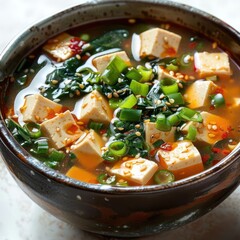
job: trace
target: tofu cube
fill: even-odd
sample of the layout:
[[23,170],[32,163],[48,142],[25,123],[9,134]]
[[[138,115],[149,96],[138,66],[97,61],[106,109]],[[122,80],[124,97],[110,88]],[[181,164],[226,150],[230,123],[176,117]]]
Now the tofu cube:
[[203,121],[202,123],[198,123],[190,121],[190,122],[185,125],[182,129],[182,133],[187,133],[188,130],[190,125],[192,125],[196,127],[198,132],[196,138],[197,140],[208,143],[209,144],[213,144],[218,141],[224,138],[229,132],[230,126],[230,122],[226,119],[217,115],[202,111],[201,114]]
[[21,108],[21,112],[23,117],[23,121],[26,122],[36,122],[40,123],[47,119],[51,119],[51,118],[55,117],[56,113],[60,113],[62,109],[62,105],[56,103],[46,98],[39,94],[33,94],[33,95],[26,96],[24,105]]
[[92,173],[91,172],[81,168],[77,166],[74,166],[72,167],[67,171],[66,176],[67,176],[74,179],[85,182],[90,183],[96,184],[97,182],[96,176]]
[[160,80],[164,78],[170,78],[175,80],[176,82],[178,79],[178,78],[174,76],[173,76],[167,72],[167,71],[163,69],[159,66],[158,67],[158,80]]
[[49,120],[45,121],[41,124],[41,130],[43,134],[43,136],[48,137],[50,145],[55,148],[57,149],[61,149],[61,148],[66,146],[69,145],[80,137],[84,132],[80,130],[73,117],[69,110],[67,111],[59,114],[55,117]]
[[199,152],[195,146],[189,141],[178,141],[173,144],[173,150],[169,151],[164,150],[160,149],[158,152],[158,154],[162,167],[170,171],[174,174],[176,179],[181,179],[199,173],[204,170],[204,169],[200,153]]
[[199,77],[203,78],[209,76],[216,75],[220,77],[229,76],[231,75],[231,71],[230,67],[229,58],[227,54],[223,52],[219,53],[198,52],[194,54],[194,62],[197,73],[198,71]]
[[175,141],[175,137],[176,127],[172,127],[171,131],[167,132],[163,132],[157,129],[156,128],[156,123],[154,122],[146,122],[144,123],[145,133],[145,139],[147,144],[152,148],[153,148],[153,145],[156,141],[161,139],[165,142],[173,142]]
[[74,53],[69,46],[71,43],[71,41],[70,40],[74,37],[66,33],[63,33],[49,40],[43,47],[43,50],[47,52],[50,56],[60,62],[61,61],[63,61],[73,56],[74,54]]
[[134,159],[118,163],[109,171],[113,174],[114,174],[118,175],[122,177],[126,180],[139,184],[144,185],[148,183],[148,182],[153,176],[158,169],[158,165],[153,161],[148,160],[143,158],[137,158],[139,159]]
[[83,97],[81,106],[79,110],[75,111],[77,116],[82,122],[87,123],[91,120],[98,122],[101,122],[108,125],[113,117],[113,113],[110,107],[109,106],[108,101],[96,90],[95,90]]
[[188,107],[194,109],[199,109],[203,107],[207,107],[210,106],[211,103],[210,96],[211,95],[215,93],[218,87],[218,86],[211,81],[199,80],[197,80],[188,87],[184,95],[185,101],[189,103]]
[[117,56],[124,60],[129,66],[131,65],[130,62],[130,60],[125,51],[118,51],[120,52],[116,52],[104,55],[94,58],[92,62],[93,64],[96,68],[98,72],[102,73],[106,68],[109,63],[114,56]]
[[102,153],[101,149],[104,145],[104,141],[102,139],[94,130],[90,130],[88,134],[84,137],[79,139],[75,144],[71,146],[71,150],[75,155],[77,158],[80,165],[86,169],[92,169],[96,167],[103,161],[102,157]]
[[141,44],[140,53],[140,57],[143,58],[147,56],[159,57],[163,58],[164,57],[171,56],[175,56],[178,50],[179,45],[181,40],[181,36],[179,35],[163,29],[158,28],[155,28],[148,30],[140,34]]

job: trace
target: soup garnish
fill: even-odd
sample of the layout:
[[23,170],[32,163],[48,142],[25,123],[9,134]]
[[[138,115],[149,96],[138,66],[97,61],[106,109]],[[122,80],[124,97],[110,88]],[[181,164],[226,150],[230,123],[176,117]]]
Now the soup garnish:
[[11,95],[7,97],[7,105],[5,113],[7,126],[19,143],[35,157],[51,168],[58,170],[70,177],[84,182],[117,186],[130,186],[160,184],[168,183],[197,174],[214,165],[227,155],[237,146],[239,139],[238,127],[239,123],[236,113],[239,108],[240,99],[238,95],[239,85],[235,80],[239,74],[239,69],[234,62],[217,44],[194,32],[175,25],[144,20],[123,20],[100,22],[96,25],[90,24],[62,33],[46,42],[43,46],[30,54],[19,66],[13,75],[14,80],[10,87]]

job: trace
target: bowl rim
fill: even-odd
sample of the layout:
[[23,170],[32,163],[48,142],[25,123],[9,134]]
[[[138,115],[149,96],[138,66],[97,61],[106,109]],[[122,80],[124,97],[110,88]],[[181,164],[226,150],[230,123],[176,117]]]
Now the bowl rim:
[[[55,170],[49,168],[32,156],[24,149],[19,145],[5,125],[4,119],[1,112],[0,117],[0,139],[5,147],[17,158],[32,169],[31,173],[35,171],[47,177],[48,181],[55,181],[78,189],[102,193],[119,194],[123,193],[134,194],[145,192],[155,192],[161,190],[173,189],[191,184],[198,183],[205,179],[217,174],[222,171],[230,165],[239,160],[238,157],[240,153],[240,146],[235,149],[221,161],[212,167],[200,173],[187,178],[181,179],[169,184],[141,186],[118,187],[106,185],[85,183],[68,177],[65,175]],[[120,3],[126,4],[130,2],[135,3],[145,3],[172,8],[177,8],[189,13],[193,12],[200,17],[213,22],[219,25],[230,33],[236,36],[240,40],[240,33],[222,20],[210,14],[191,6],[181,3],[165,0],[119,0],[117,3],[122,4]],[[88,0],[86,2],[67,8],[39,21],[31,26],[40,26],[52,20],[53,19],[65,14],[72,10],[76,10],[82,7],[89,7],[96,4],[116,4],[115,0]],[[18,42],[29,29],[28,27],[15,37],[7,46],[0,55],[0,60],[4,59],[4,56],[8,54],[9,49]]]

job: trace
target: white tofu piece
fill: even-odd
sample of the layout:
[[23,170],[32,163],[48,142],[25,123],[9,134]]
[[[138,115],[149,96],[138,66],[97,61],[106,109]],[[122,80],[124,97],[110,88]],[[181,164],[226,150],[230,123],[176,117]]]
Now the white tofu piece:
[[43,134],[43,136],[48,137],[50,145],[55,148],[60,149],[65,146],[69,145],[79,138],[84,132],[80,130],[73,117],[69,110],[66,111],[66,112],[58,114],[57,116],[49,120],[45,121],[41,124],[41,130]]
[[197,80],[188,87],[184,95],[185,101],[189,103],[188,107],[192,109],[198,109],[204,107],[210,106],[211,103],[210,96],[211,95],[215,93],[218,87],[218,86],[211,81],[199,80]]
[[26,122],[36,122],[40,123],[44,120],[54,118],[57,113],[61,112],[62,108],[62,105],[56,103],[46,98],[39,94],[35,94],[25,97],[25,102],[23,106],[21,108],[21,112],[23,117],[23,121]]
[[194,55],[194,62],[197,73],[198,71],[199,77],[205,77],[209,76],[216,75],[220,77],[223,76],[227,77],[231,75],[231,71],[230,67],[229,58],[227,54],[222,52],[220,53],[197,52]]
[[73,36],[66,33],[63,33],[49,40],[43,47],[43,50],[47,52],[52,57],[58,61],[63,61],[73,56],[74,54],[74,53],[69,46],[71,43],[71,41],[70,41],[73,37]]
[[147,184],[148,182],[153,176],[158,169],[158,165],[154,162],[143,158],[137,158],[139,159],[134,159],[122,162],[121,164],[118,163],[109,171],[113,174],[119,175],[120,176],[129,181],[130,181],[143,185]]
[[102,156],[101,158],[102,154],[101,148],[105,145],[103,140],[94,130],[90,130],[88,134],[84,137],[79,139],[76,143],[71,146],[71,150],[76,156],[81,166],[87,169],[91,169],[96,167],[103,161]]
[[175,141],[175,137],[176,127],[172,127],[171,131],[167,132],[163,132],[157,129],[156,128],[156,123],[154,122],[146,122],[144,123],[145,133],[145,139],[147,144],[152,148],[153,148],[153,143],[161,139],[165,142],[173,142]]
[[193,122],[191,121],[184,126],[181,130],[183,133],[187,133],[188,129],[189,129],[190,125],[192,125],[196,127],[198,132],[196,138],[197,140],[205,142],[209,144],[213,144],[218,141],[224,138],[227,133],[228,135],[230,127],[230,122],[226,119],[222,117],[204,111],[200,113],[204,121],[201,123]]
[[155,28],[151,29],[141,33],[140,36],[141,41],[140,56],[142,58],[148,56],[160,57],[175,56],[178,50],[179,45],[181,40],[181,36],[172,32],[159,28]]
[[108,125],[113,117],[113,113],[110,107],[109,106],[108,101],[96,90],[95,90],[83,97],[82,102],[81,109],[79,109],[79,114],[77,114],[77,116],[82,122],[87,123],[91,120],[98,122],[101,122]]
[[175,80],[176,82],[178,79],[178,78],[174,76],[173,76],[159,66],[158,67],[158,80],[160,80],[164,78],[170,78]]
[[93,64],[96,68],[98,72],[102,73],[106,68],[109,63],[114,56],[117,56],[124,60],[126,63],[126,64],[130,66],[130,60],[125,51],[118,51],[120,52],[109,53],[111,54],[104,55],[94,58],[92,62]]
[[189,141],[178,141],[173,144],[173,150],[169,151],[164,150],[160,149],[158,152],[158,154],[162,167],[172,172],[175,176],[178,179],[196,174],[204,170],[204,169],[200,153],[199,152],[195,146]]

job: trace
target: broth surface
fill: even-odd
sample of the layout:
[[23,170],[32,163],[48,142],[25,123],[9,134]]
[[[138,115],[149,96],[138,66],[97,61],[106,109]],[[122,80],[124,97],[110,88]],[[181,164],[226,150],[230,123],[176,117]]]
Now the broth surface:
[[[45,44],[25,58],[13,75],[7,98],[5,116],[9,129],[24,148],[45,164],[73,178],[91,183],[124,186],[159,184],[167,183],[196,174],[214,165],[235,148],[239,141],[239,131],[240,121],[238,115],[240,100],[239,66],[228,56],[231,73],[219,73],[203,74],[201,68],[208,60],[198,66],[197,57],[202,57],[201,53],[217,54],[211,61],[219,60],[224,52],[217,44],[192,31],[172,24],[136,19],[106,21],[82,26],[68,31],[65,36],[48,40]],[[139,50],[143,48],[144,36],[149,39],[149,46],[155,34],[147,33],[151,29],[163,30],[171,33],[162,40],[166,51],[157,57],[151,54],[141,55]],[[35,109],[32,100],[26,100],[28,96],[40,95],[61,106],[61,110],[57,110],[46,103],[48,115],[41,121],[40,116],[27,116],[26,111]],[[101,57],[113,54],[102,71],[96,68]],[[172,33],[182,37],[177,49],[173,48],[170,43]],[[52,137],[63,129],[67,133],[66,138],[58,144],[61,135]],[[67,127],[60,122],[56,125],[55,118],[59,116],[69,122]],[[124,51],[130,61],[114,56],[114,54]],[[198,94],[203,100],[203,106],[194,106]],[[199,90],[191,90],[197,81],[199,85]],[[82,115],[85,109],[90,107],[89,114]],[[69,54],[64,60],[59,57]],[[205,89],[208,82],[208,89],[203,97]],[[173,130],[173,137],[167,136]],[[39,102],[43,104],[44,100],[40,98]],[[154,123],[154,130],[149,130]],[[219,71],[226,70],[220,66]],[[51,133],[53,125],[56,129]],[[108,114],[111,119],[107,119]]]

